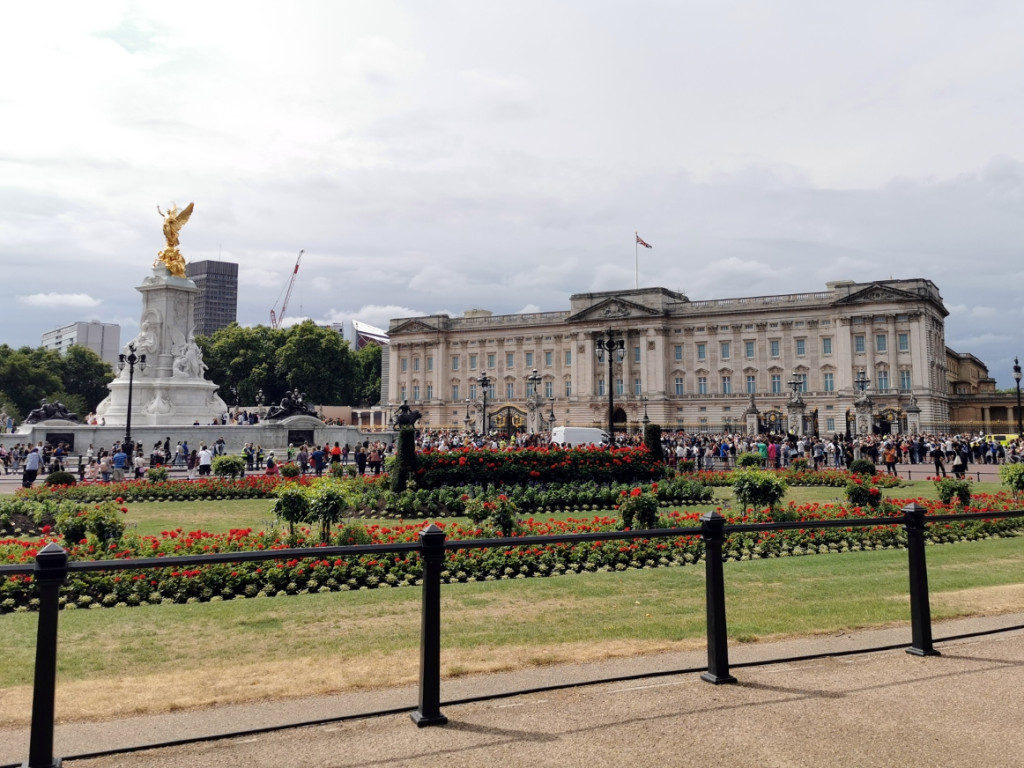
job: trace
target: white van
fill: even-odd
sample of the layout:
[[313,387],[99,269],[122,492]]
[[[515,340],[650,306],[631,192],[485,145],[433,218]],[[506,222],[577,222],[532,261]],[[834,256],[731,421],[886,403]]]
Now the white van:
[[609,441],[608,434],[599,428],[572,427],[560,426],[552,429],[551,442],[562,446],[575,447],[592,445],[597,446],[607,445]]

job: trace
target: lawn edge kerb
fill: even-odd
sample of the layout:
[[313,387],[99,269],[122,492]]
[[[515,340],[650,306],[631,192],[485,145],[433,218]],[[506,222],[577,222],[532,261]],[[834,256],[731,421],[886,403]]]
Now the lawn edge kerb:
[[[74,572],[61,593],[63,609],[182,603],[418,585],[422,576],[418,554],[402,556],[380,554],[331,559],[317,558],[123,572]],[[666,538],[524,546],[513,543],[487,549],[456,549],[447,551],[442,580],[446,583],[502,580],[575,573],[680,566],[700,562],[704,543],[694,534]],[[857,528],[856,520],[878,516],[876,509],[845,504],[811,503],[787,508],[799,520],[846,519],[850,527],[733,534],[727,538],[723,554],[727,560],[746,560],[905,547],[906,534],[901,525]],[[219,533],[167,531],[158,537],[127,534],[118,541],[103,542],[92,536],[67,548],[72,560],[122,559],[313,546],[313,532],[302,526],[293,541],[283,531],[255,532],[249,529]],[[931,524],[925,533],[929,542],[940,543],[1019,535],[1024,519],[1010,519]],[[519,535],[545,535],[615,531],[619,526],[618,518],[598,515],[588,519],[519,520]],[[893,510],[912,500],[924,505],[932,515],[1018,509],[1018,500],[1010,493],[975,495],[969,507],[921,499],[888,499]],[[37,608],[32,576],[12,575],[0,582],[0,614]],[[0,564],[28,563],[50,541],[64,542],[60,537],[44,536],[32,541],[0,540]],[[425,522],[389,526],[373,525],[364,527],[371,543],[382,544],[415,541]],[[495,532],[489,528],[437,520],[449,540],[492,537]],[[699,526],[698,513],[671,511],[660,515],[663,527],[688,528]],[[767,511],[735,513],[724,509],[727,525],[770,520]],[[333,528],[330,544],[349,545],[357,542],[340,538],[352,529],[349,521]]]

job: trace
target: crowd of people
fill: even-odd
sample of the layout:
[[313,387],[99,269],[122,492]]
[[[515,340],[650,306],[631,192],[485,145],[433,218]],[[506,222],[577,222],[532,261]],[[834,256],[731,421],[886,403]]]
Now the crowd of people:
[[[689,460],[699,471],[733,468],[737,455],[757,452],[766,468],[788,468],[799,458],[811,469],[848,468],[855,459],[867,459],[894,476],[898,465],[928,465],[934,476],[964,476],[971,465],[998,465],[1024,461],[1024,438],[1009,439],[1004,443],[983,435],[937,434],[801,437],[791,435],[693,434],[683,431],[663,431],[662,450],[670,466]],[[22,484],[29,488],[40,475],[55,471],[79,472],[83,481],[117,482],[130,475],[140,479],[152,466],[184,469],[189,479],[209,475],[214,457],[228,453],[223,436],[208,446],[204,443],[193,449],[184,440],[172,445],[169,437],[155,443],[147,453],[141,445],[123,445],[118,440],[109,448],[97,448],[90,443],[85,453],[72,458],[67,443],[19,443],[9,448],[0,446],[0,464],[5,475],[22,473]],[[380,475],[387,456],[394,452],[394,442],[364,440],[358,444],[288,445],[284,461],[297,463],[303,475],[321,476],[334,465],[353,465],[358,475]],[[484,434],[454,430],[423,430],[417,433],[417,451],[447,451],[468,448],[502,450],[550,446],[550,433]],[[248,472],[279,473],[282,460],[258,444],[245,443],[241,450]],[[644,438],[636,433],[615,436],[615,446],[639,446]]]

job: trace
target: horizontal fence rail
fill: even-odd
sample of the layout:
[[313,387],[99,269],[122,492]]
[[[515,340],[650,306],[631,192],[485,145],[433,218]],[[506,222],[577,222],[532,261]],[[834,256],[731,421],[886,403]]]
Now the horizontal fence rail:
[[501,548],[538,545],[697,536],[703,540],[706,575],[707,668],[700,678],[715,684],[736,682],[729,669],[725,600],[723,544],[730,534],[802,529],[861,528],[901,525],[907,532],[911,634],[909,653],[921,656],[939,655],[933,646],[925,553],[925,531],[928,524],[1024,517],[1024,510],[938,515],[926,515],[927,508],[912,502],[901,509],[902,516],[833,520],[814,520],[726,525],[726,518],[716,511],[702,515],[700,527],[599,532],[448,541],[442,529],[430,523],[420,531],[419,542],[345,546],[329,546],[113,560],[69,561],[66,551],[53,541],[37,553],[35,564],[0,566],[0,577],[32,575],[39,597],[36,655],[28,768],[49,768],[60,763],[53,756],[59,602],[59,591],[70,573],[137,570],[290,559],[298,560],[403,553],[419,555],[423,563],[422,588],[419,702],[411,717],[418,726],[442,725],[448,721],[440,710],[441,586],[445,551],[451,550]]

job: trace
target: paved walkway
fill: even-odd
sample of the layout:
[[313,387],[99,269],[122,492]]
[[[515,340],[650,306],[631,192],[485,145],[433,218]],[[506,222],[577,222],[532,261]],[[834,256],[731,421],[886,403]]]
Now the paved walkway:
[[[870,653],[856,651],[892,645],[909,646],[908,626],[755,645],[737,645],[729,650],[736,685],[714,686],[698,679],[706,660],[702,652],[658,655],[582,665],[569,665],[444,681],[442,699],[465,702],[441,706],[450,723],[420,730],[408,718],[418,696],[415,688],[391,689],[57,727],[55,754],[69,756],[230,731],[253,730],[278,724],[344,718],[336,722],[65,763],[83,768],[182,768],[194,766],[412,766],[582,766],[598,768],[632,765],[741,767],[900,766],[1019,768],[1024,762],[1024,730],[1019,727],[1024,706],[1024,629],[950,640],[954,636],[1024,625],[1024,614],[936,623],[934,633],[941,656],[920,658],[899,649]],[[28,729],[0,729],[0,766],[27,760]],[[667,671],[673,674],[546,691],[535,690],[552,685]],[[526,689],[536,692],[475,701],[469,699]],[[384,709],[393,713],[374,717],[359,716]],[[780,663],[744,665],[774,659]]]

